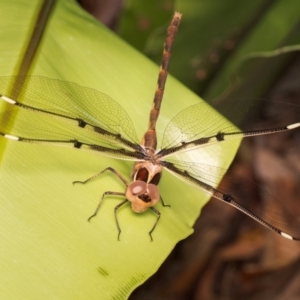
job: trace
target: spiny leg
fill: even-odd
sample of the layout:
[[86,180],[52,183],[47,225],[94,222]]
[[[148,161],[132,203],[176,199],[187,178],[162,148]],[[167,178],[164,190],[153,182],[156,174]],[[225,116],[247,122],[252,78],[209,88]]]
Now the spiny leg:
[[[89,223],[91,219],[96,216],[100,208],[105,196],[110,195],[121,196],[125,196],[125,193],[117,192],[108,191],[104,192],[94,213],[94,214],[89,217],[88,219]],[[126,199],[125,201],[127,201]]]
[[160,199],[162,203],[163,207],[171,207],[171,205],[167,204],[165,204],[161,196],[160,195]]
[[85,184],[92,180],[96,178],[106,171],[110,171],[116,175],[127,187],[128,185],[128,183],[124,177],[114,169],[110,167],[109,167],[105,169],[99,173],[91,177],[84,181],[74,181],[73,184],[79,183],[84,184]]
[[126,199],[123,201],[115,207],[114,211],[116,223],[118,231],[118,241],[120,241],[121,228],[120,227],[117,215],[117,210],[126,203],[129,201]]
[[152,234],[152,233],[156,227],[157,224],[161,216],[161,214],[158,210],[153,207],[150,207],[150,208],[157,216],[156,222],[155,223],[153,227],[150,231],[149,233],[151,240],[152,241],[153,241]]

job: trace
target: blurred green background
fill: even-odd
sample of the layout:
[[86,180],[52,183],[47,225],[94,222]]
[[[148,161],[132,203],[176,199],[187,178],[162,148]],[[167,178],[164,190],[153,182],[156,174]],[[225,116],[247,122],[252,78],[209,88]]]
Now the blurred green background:
[[[170,73],[187,86],[208,101],[228,92],[232,93],[235,97],[261,97],[278,78],[282,70],[288,65],[296,53],[289,53],[290,49],[296,50],[300,40],[300,2],[296,0],[256,0],[250,1],[228,0],[223,1],[215,0],[184,0],[180,1],[162,0],[149,1],[129,0],[124,2],[124,7],[117,26],[117,32],[132,45],[147,55],[159,65],[161,57],[161,50],[166,28],[174,10],[180,11],[183,15],[180,31],[173,52],[173,58],[170,65]],[[277,49],[282,49],[275,53],[271,52]]]

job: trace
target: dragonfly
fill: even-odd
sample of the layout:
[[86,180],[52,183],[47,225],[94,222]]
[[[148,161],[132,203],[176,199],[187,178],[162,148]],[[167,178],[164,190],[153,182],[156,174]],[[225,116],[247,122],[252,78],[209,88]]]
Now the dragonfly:
[[[148,127],[140,142],[137,137],[132,121],[122,106],[108,96],[93,89],[81,86],[75,83],[37,76],[13,76],[0,78],[0,100],[7,105],[6,111],[0,114],[0,137],[13,141],[61,146],[84,150],[121,160],[134,161],[130,182],[110,166],[87,180],[73,182],[85,184],[106,172],[111,172],[126,185],[125,192],[105,191],[89,221],[96,216],[106,196],[120,196],[126,198],[114,208],[114,213],[119,241],[121,232],[117,211],[126,203],[130,203],[133,211],[140,214],[150,209],[156,216],[156,221],[149,232],[150,240],[161,216],[160,211],[154,206],[160,201],[165,206],[158,188],[163,169],[183,180],[199,188],[213,197],[236,208],[287,239],[300,240],[300,222],[292,216],[282,201],[261,188],[261,200],[240,198],[226,183],[219,183],[227,170],[214,166],[169,158],[182,152],[191,151],[198,151],[202,148],[218,143],[228,143],[239,138],[282,132],[299,128],[300,107],[296,105],[257,99],[229,100],[216,106],[219,112],[212,114],[212,108],[203,102],[190,106],[179,113],[170,121],[165,130],[160,150],[157,149],[156,123],[159,115],[165,87],[172,47],[182,16],[180,12],[175,12],[167,31],[159,74]],[[272,106],[270,115],[277,120],[275,127],[271,121],[261,118],[261,110],[256,109],[263,105]]]

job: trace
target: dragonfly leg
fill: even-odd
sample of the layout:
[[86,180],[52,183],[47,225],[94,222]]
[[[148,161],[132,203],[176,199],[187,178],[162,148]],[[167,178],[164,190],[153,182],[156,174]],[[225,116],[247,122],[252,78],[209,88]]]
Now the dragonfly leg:
[[84,181],[74,181],[73,184],[79,183],[84,184],[85,184],[92,180],[96,178],[106,171],[110,171],[116,175],[127,187],[128,183],[124,177],[114,169],[110,167],[109,167],[105,169],[99,173],[91,177]]
[[161,216],[161,214],[158,210],[153,207],[150,207],[150,208],[157,216],[157,218],[155,223],[153,227],[150,231],[149,233],[151,241],[153,241],[152,234],[152,233],[156,227],[157,224]]
[[[94,214],[89,217],[88,219],[89,223],[91,219],[96,216],[100,208],[105,196],[110,195],[121,196],[125,196],[125,193],[117,192],[108,191],[104,192],[94,213]],[[125,201],[127,201],[126,199]]]
[[167,204],[165,204],[161,196],[160,195],[160,199],[162,203],[163,207],[171,207],[171,205]]
[[117,215],[117,210],[126,203],[129,201],[126,199],[123,201],[115,207],[114,211],[116,223],[118,231],[118,241],[120,241],[121,228],[120,227]]

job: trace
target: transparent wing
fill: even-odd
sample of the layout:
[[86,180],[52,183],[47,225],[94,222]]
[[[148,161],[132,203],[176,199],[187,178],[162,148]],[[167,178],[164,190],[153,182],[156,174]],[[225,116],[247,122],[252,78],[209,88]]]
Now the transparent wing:
[[[284,199],[279,199],[272,195],[266,190],[260,187],[252,181],[249,184],[241,186],[238,176],[225,169],[203,164],[173,160],[169,160],[163,164],[166,169],[177,176],[182,180],[197,186],[212,196],[233,206],[267,227],[287,238],[296,240],[300,240],[300,226],[299,217],[292,214],[286,207],[283,202]],[[254,194],[251,187],[254,183],[259,193]],[[242,193],[243,197],[240,196]]]
[[178,151],[193,149],[209,145],[213,143],[249,136],[272,133],[291,129],[300,126],[300,106],[286,103],[257,99],[232,99],[215,105],[216,110],[209,106],[203,102],[189,107],[185,109],[172,119],[166,128],[163,137],[161,149],[161,155],[166,156],[174,153]]
[[0,77],[0,94],[4,96],[0,99],[10,98],[12,101],[7,101],[9,106],[6,111],[0,115],[0,130],[2,135],[7,134],[14,135],[22,138],[22,141],[33,142],[51,142],[73,146],[77,147],[82,144],[86,148],[93,150],[105,152],[111,156],[118,158],[135,157],[140,157],[140,154],[134,155],[132,153],[141,151],[138,141],[131,119],[123,108],[108,96],[93,89],[80,86],[78,84],[35,76],[25,76],[21,77]]

